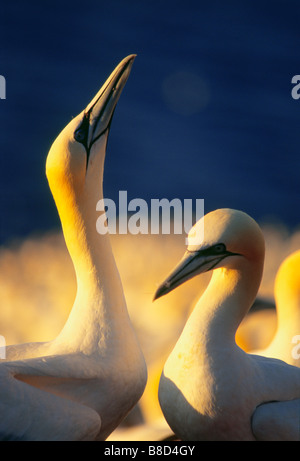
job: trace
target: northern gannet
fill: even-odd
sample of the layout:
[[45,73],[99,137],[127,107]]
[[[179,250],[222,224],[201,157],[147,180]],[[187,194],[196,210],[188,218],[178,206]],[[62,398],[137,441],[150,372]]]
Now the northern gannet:
[[274,440],[299,440],[300,396],[300,369],[289,365],[280,360],[247,354],[235,344],[235,334],[238,326],[255,299],[262,276],[264,260],[264,240],[262,232],[256,222],[246,214],[240,211],[228,209],[218,209],[204,216],[204,239],[201,244],[195,245],[194,237],[203,222],[198,221],[189,233],[189,244],[182,260],[156,292],[154,299],[166,294],[187,280],[198,274],[212,270],[212,276],[208,286],[193,310],[173,350],[166,361],[159,385],[159,401],[166,420],[177,436],[182,440]]
[[141,396],[146,385],[147,373],[145,362],[128,314],[121,282],[112,251],[108,234],[99,235],[96,230],[96,204],[103,196],[102,180],[107,139],[115,107],[130,73],[135,55],[131,55],[122,60],[87,107],[64,128],[52,145],[46,160],[46,174],[59,214],[67,247],[74,265],[77,281],[77,294],[70,314],[60,334],[53,341],[7,346],[6,351],[6,360],[0,362],[0,438],[6,440],[104,440],[118,425]]
[[274,294],[276,306],[277,322],[276,332],[271,342],[265,349],[261,350],[251,351],[252,353],[280,359],[292,365],[300,367],[300,358],[299,353],[295,350],[297,340],[300,341],[300,250],[294,252],[283,260],[277,272],[275,280]]

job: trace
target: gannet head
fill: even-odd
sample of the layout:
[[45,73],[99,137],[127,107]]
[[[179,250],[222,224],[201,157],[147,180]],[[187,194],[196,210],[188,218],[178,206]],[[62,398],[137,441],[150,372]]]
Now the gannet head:
[[130,55],[121,61],[86,108],[65,127],[53,143],[47,157],[46,166],[46,173],[52,193],[56,202],[61,194],[65,201],[69,195],[74,195],[78,198],[86,187],[91,187],[91,182],[97,181],[98,188],[103,185],[99,183],[99,174],[102,182],[101,169],[103,175],[103,168],[107,139],[113,115],[116,105],[129,76],[135,55]]
[[[201,273],[223,267],[231,268],[238,264],[238,259],[245,258],[250,261],[263,261],[264,257],[264,237],[257,223],[248,215],[241,211],[229,209],[219,209],[209,213],[202,218],[193,226],[188,235],[188,247],[182,259],[167,278],[159,287],[154,296],[154,300],[168,293],[184,282]],[[199,228],[204,229],[204,238],[201,243],[195,244],[195,235],[197,235]]]

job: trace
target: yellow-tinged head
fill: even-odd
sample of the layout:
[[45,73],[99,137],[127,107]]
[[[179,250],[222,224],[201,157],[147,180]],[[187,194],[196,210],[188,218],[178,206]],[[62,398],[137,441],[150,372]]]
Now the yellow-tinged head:
[[135,55],[130,55],[121,61],[87,107],[64,128],[52,145],[46,160],[46,173],[50,187],[58,208],[70,199],[75,203],[79,201],[84,191],[87,191],[85,199],[90,196],[94,187],[102,188],[103,170],[107,139],[114,111],[119,98],[129,76]]
[[[181,261],[158,289],[155,294],[154,299],[156,299],[171,291],[175,288],[196,275],[221,267],[232,268],[238,267],[239,263],[244,259],[255,262],[262,272],[264,257],[264,237],[257,223],[248,215],[242,211],[230,209],[219,209],[209,213],[199,220],[193,227],[189,233],[188,240],[188,248]],[[201,234],[204,230],[203,240],[199,243],[195,244],[195,236]]]
[[104,164],[108,134],[116,105],[129,76],[135,56],[131,55],[121,61],[87,107],[64,128],[53,143],[47,157],[46,166],[46,173],[50,188],[58,210],[67,246],[73,260],[81,261],[91,259],[90,248],[92,244],[94,253],[100,242],[94,240],[99,236],[96,232],[96,202],[103,197],[102,187]]

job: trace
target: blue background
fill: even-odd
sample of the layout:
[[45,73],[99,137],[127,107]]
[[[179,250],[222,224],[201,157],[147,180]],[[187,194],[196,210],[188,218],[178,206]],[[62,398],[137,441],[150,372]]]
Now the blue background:
[[0,33],[0,74],[6,78],[6,100],[0,100],[0,244],[15,238],[59,227],[59,220],[44,172],[46,156],[51,144],[63,127],[85,107],[120,60],[128,54],[137,53],[132,72],[114,115],[106,158],[104,188],[105,196],[117,200],[119,190],[128,190],[128,200],[138,197],[148,201],[152,198],[204,198],[206,212],[219,207],[241,208],[259,221],[278,220],[292,229],[300,224],[300,161],[299,148],[300,102],[291,97],[291,78],[300,72],[300,1],[208,1],[170,0],[132,1],[110,0],[93,2],[19,1],[13,0],[1,6]]

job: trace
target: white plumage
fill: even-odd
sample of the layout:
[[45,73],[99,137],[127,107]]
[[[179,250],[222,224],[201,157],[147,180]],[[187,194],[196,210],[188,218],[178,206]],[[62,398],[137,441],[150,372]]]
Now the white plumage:
[[[254,301],[261,281],[264,259],[264,240],[261,230],[255,221],[243,212],[227,209],[221,209],[207,214],[204,218],[204,240],[200,245],[189,245],[183,259],[156,292],[155,298],[164,295],[185,281],[202,272],[213,270],[212,277],[206,290],[197,303],[164,367],[159,386],[159,398],[162,410],[170,426],[181,440],[274,440],[299,440],[300,369],[289,365],[280,360],[247,354],[236,345],[235,334],[238,326]],[[197,222],[188,237],[193,237],[203,222]]]
[[146,383],[147,373],[144,359],[129,318],[119,275],[112,252],[108,233],[100,236],[96,230],[96,204],[103,196],[102,187],[107,138],[114,109],[129,75],[135,55],[130,55],[120,63],[85,110],[71,121],[54,142],[47,157],[46,171],[49,183],[60,217],[67,246],[74,264],[77,280],[77,295],[69,317],[60,334],[52,341],[44,343],[33,343],[10,346],[6,348],[6,361],[0,361],[0,438],[6,440],[103,440],[112,432],[142,395]]

